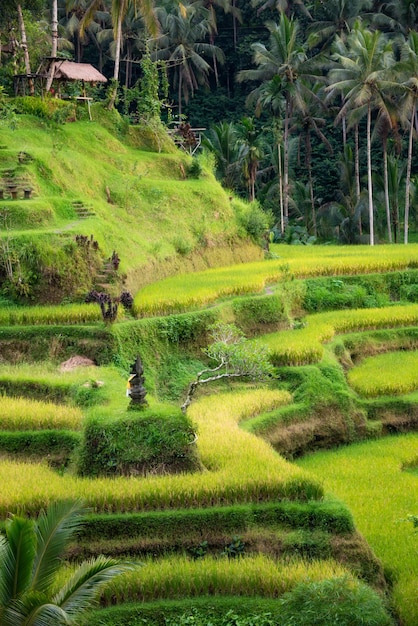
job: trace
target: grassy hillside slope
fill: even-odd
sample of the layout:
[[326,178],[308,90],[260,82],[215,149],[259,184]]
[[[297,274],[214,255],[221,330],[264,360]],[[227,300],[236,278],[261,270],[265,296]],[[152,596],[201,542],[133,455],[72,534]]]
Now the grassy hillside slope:
[[[183,270],[203,269],[207,267],[260,258],[260,249],[250,243],[239,216],[249,208],[243,203],[230,197],[215,180],[209,168],[204,168],[198,179],[188,175],[191,158],[167,141],[166,146],[171,152],[159,153],[140,150],[141,142],[133,129],[121,129],[121,120],[114,114],[96,109],[94,117],[100,121],[80,121],[60,125],[28,115],[18,115],[16,128],[0,127],[0,187],[5,195],[0,201],[0,226],[2,241],[2,256],[11,259],[16,281],[18,272],[33,296],[34,274],[39,267],[64,266],[72,255],[69,241],[73,242],[76,235],[92,236],[99,246],[101,257],[106,258],[116,251],[120,259],[119,273],[126,274],[126,286],[133,291],[155,279]],[[30,189],[30,198],[24,199],[24,189]],[[57,258],[57,250],[63,251],[65,259]],[[18,197],[12,199],[13,184]],[[36,241],[41,245],[35,254]],[[31,254],[32,264],[27,261]]]

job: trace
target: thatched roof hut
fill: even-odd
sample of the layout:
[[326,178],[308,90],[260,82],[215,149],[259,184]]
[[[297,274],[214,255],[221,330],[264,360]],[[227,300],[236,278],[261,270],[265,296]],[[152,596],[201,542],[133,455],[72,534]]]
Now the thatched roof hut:
[[78,63],[66,60],[55,60],[54,76],[54,80],[67,80],[74,81],[78,80],[91,83],[100,82],[107,82],[107,78],[89,63]]

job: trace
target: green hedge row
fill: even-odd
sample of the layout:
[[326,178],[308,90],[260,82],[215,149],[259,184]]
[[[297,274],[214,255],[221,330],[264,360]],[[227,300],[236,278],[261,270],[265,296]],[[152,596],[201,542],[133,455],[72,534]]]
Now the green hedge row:
[[350,308],[366,308],[384,306],[388,305],[392,301],[404,300],[414,302],[418,300],[418,270],[408,270],[381,274],[372,274],[353,276],[344,276],[308,279],[305,280],[306,291],[303,300],[303,307],[308,313],[331,310]]
[[0,351],[4,360],[14,362],[18,353],[20,360],[33,361],[45,360],[50,358],[63,361],[77,354],[91,359],[98,365],[105,365],[111,362],[115,350],[114,339],[110,330],[106,327],[82,326],[43,325],[39,326],[21,326],[0,327]]
[[81,434],[76,432],[64,430],[60,431],[56,430],[46,430],[42,431],[24,431],[18,432],[4,431],[0,431],[0,451],[12,454],[23,454],[47,457],[51,455],[56,456],[69,456],[80,443]]
[[225,507],[213,507],[206,509],[190,509],[124,514],[89,515],[85,519],[78,538],[83,541],[93,541],[99,537],[105,539],[140,536],[154,538],[158,536],[171,537],[177,541],[179,537],[191,533],[200,533],[203,541],[205,531],[208,533],[219,532],[220,527],[226,535],[238,534],[255,526],[285,526],[291,528],[326,531],[332,533],[349,533],[355,529],[351,514],[341,502],[330,501],[299,503],[282,501],[262,504],[237,505]]
[[100,387],[90,386],[84,386],[63,382],[59,380],[51,380],[14,376],[0,375],[0,393],[4,393],[12,397],[24,397],[42,401],[47,401],[60,404],[65,403],[72,402],[79,406],[85,407],[94,405],[100,403],[103,397],[103,392]]
[[351,626],[355,624],[365,626],[394,626],[394,622],[387,609],[383,598],[375,591],[365,584],[346,577],[313,582],[308,581],[301,583],[278,599],[270,599],[239,597],[224,597],[214,596],[189,599],[136,604],[129,604],[96,611],[88,615],[87,626],[274,626]]
[[255,626],[264,626],[264,622],[259,619],[254,620],[254,616],[265,616],[269,617],[268,626],[278,623],[277,615],[278,607],[277,601],[268,598],[246,597],[213,596],[209,597],[186,598],[181,600],[161,601],[141,603],[130,603],[105,609],[100,609],[89,613],[85,625],[93,626],[166,626],[167,621],[178,620],[184,615],[190,615],[190,625],[194,624],[193,617],[202,614],[207,616],[208,622],[215,624],[232,613],[236,616],[233,626],[238,626],[243,618],[250,618]]

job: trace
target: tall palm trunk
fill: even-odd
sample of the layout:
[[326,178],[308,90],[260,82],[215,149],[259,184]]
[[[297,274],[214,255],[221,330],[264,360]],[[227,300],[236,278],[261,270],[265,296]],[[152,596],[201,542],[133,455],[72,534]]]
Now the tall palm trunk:
[[236,6],[236,0],[232,0],[233,16],[233,36],[234,46],[234,50],[236,50],[237,46],[237,21],[234,10]]
[[360,181],[359,148],[359,131],[358,124],[356,124],[354,129],[355,141],[355,175],[356,195],[356,199],[358,203],[360,200],[361,190]]
[[21,45],[24,55],[24,59],[25,67],[29,85],[30,95],[34,95],[34,83],[31,74],[30,60],[28,48],[27,44],[26,31],[21,5],[22,4],[18,3],[17,7],[19,27],[20,31],[21,39]]
[[278,167],[279,189],[280,216],[281,232],[283,236],[285,230],[284,213],[283,183],[282,162],[281,150],[281,146],[278,142]]
[[[355,150],[354,154],[355,154],[354,160],[355,176],[356,200],[357,203],[359,203],[361,194],[360,177],[360,169],[359,146],[359,131],[358,124],[355,124],[354,130],[355,146]],[[360,214],[359,219],[359,234],[362,235],[362,220]]]
[[385,200],[386,216],[388,235],[389,243],[392,243],[391,213],[390,207],[389,194],[388,166],[387,143],[387,138],[388,137],[384,136],[383,141],[383,154],[384,176],[384,194]]
[[410,196],[411,179],[412,157],[413,143],[414,121],[415,112],[416,106],[416,102],[414,98],[413,103],[413,107],[411,112],[410,129],[408,145],[407,170],[406,175],[405,209],[404,216],[404,243],[407,244],[408,242],[409,220]]
[[367,119],[367,164],[368,186],[369,214],[370,241],[370,245],[373,246],[375,242],[374,241],[374,212],[373,199],[372,176],[371,147],[371,106],[370,102],[368,106]]
[[52,36],[51,55],[52,58],[49,70],[49,74],[47,79],[46,88],[45,88],[47,93],[51,88],[55,71],[55,59],[57,55],[58,41],[58,0],[53,0],[52,5],[51,35]]
[[284,207],[284,223],[286,228],[288,222],[289,212],[289,143],[289,133],[290,111],[290,105],[289,96],[286,96],[285,118],[284,133],[284,153],[283,176]]
[[121,9],[118,14],[117,28],[116,33],[116,44],[115,57],[113,79],[114,84],[113,85],[108,105],[108,109],[111,110],[114,108],[117,95],[120,65],[120,58],[122,38],[122,25],[123,13]]
[[182,82],[183,74],[181,66],[179,69],[178,88],[178,118],[180,123],[181,123],[182,109]]
[[122,34],[122,11],[120,11],[118,17],[116,37],[116,46],[115,55],[114,70],[113,77],[114,81],[118,81],[119,77],[120,61],[121,52]]

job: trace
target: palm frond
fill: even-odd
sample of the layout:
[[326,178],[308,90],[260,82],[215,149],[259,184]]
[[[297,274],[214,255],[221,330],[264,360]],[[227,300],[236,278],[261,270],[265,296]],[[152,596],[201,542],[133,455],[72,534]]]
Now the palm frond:
[[130,563],[119,563],[114,559],[106,557],[102,555],[95,559],[84,562],[76,571],[71,578],[53,599],[53,602],[62,608],[69,615],[74,616],[84,611],[97,602],[104,585],[105,585],[116,576],[124,572],[141,566]]
[[34,565],[31,589],[38,591],[44,591],[49,587],[53,580],[61,557],[69,540],[80,525],[82,516],[86,511],[82,506],[80,501],[65,501],[54,503],[50,505],[47,512],[42,512],[39,517],[36,525],[37,551]]
[[6,535],[7,539],[2,546],[2,555],[0,585],[0,596],[4,605],[16,598],[27,589],[30,583],[35,555],[36,549],[36,539],[33,522],[27,519],[16,516],[6,521]]

